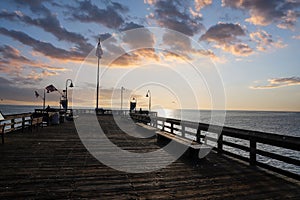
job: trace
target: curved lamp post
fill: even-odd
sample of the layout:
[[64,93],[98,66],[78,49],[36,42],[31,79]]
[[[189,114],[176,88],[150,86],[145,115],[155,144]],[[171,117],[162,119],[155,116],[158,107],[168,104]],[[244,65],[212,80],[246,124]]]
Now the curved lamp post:
[[146,96],[147,97],[149,98],[149,113],[151,110],[151,94],[150,90],[148,90]]
[[66,106],[65,110],[67,113],[68,105],[68,98],[67,94],[68,82],[69,80],[71,82],[69,86],[71,88],[72,88],[74,87],[73,83],[71,79],[67,79],[66,82],[66,87],[65,91],[66,93],[65,98],[66,96]]

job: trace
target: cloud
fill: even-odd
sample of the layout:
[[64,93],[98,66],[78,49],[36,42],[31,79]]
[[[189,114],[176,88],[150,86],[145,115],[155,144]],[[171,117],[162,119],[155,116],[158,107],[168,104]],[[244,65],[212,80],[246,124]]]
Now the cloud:
[[23,6],[28,6],[33,13],[38,13],[46,15],[50,15],[51,13],[51,11],[42,4],[45,2],[49,2],[49,0],[30,0],[26,1],[20,0],[12,0],[16,3]]
[[300,39],[300,35],[296,35],[291,38],[295,39]]
[[200,38],[200,40],[204,40],[210,42],[215,42],[221,44],[228,43],[232,43],[237,41],[239,39],[236,37],[241,36],[246,36],[245,31],[239,24],[225,23],[219,23],[211,27],[207,30],[205,34],[203,34]]
[[257,43],[257,47],[256,48],[260,51],[266,51],[267,49],[274,48],[281,48],[285,47],[285,46],[281,40],[275,41],[272,39],[272,35],[269,34],[265,31],[261,30],[259,31],[250,33],[250,38]]
[[146,48],[144,47],[151,48],[153,47],[155,42],[155,38],[153,34],[146,28],[145,28],[141,25],[131,22],[125,24],[121,31],[125,31],[121,34],[123,34],[122,38],[122,42],[128,45],[131,49]]
[[67,51],[63,49],[55,47],[51,43],[47,43],[39,40],[37,40],[31,37],[25,33],[20,31],[11,30],[7,30],[6,28],[1,27],[0,30],[0,34],[11,37],[12,38],[22,43],[31,47],[36,51],[48,57],[53,58],[65,60],[70,60],[81,61],[85,58],[86,54],[84,53],[80,53],[76,51]]
[[145,28],[141,25],[131,22],[129,23],[124,23],[120,29],[121,33],[109,35],[110,34],[106,34],[100,38],[109,37],[101,43],[104,54],[101,60],[101,64],[109,65],[115,67],[131,67],[140,65],[146,62],[159,62],[159,56],[154,49],[155,37],[152,32]]
[[212,0],[194,0],[195,6],[196,11],[200,11],[201,9],[207,6],[212,4]]
[[242,43],[239,37],[246,36],[246,32],[239,24],[225,23],[219,23],[209,28],[198,40],[203,41],[212,42],[216,44],[215,47],[231,53],[234,55],[239,56],[248,56],[253,53],[252,49],[248,44]]
[[262,85],[252,86],[249,88],[254,89],[273,89],[283,87],[296,85],[300,85],[300,77],[299,77],[293,76],[295,77],[278,78],[268,79],[268,84]]
[[181,32],[189,36],[192,36],[198,33],[205,28],[204,27],[201,22],[200,24],[199,22],[199,18],[193,18],[196,16],[191,15],[184,7],[180,2],[181,1],[154,1],[156,2],[151,2],[154,7],[154,12],[151,16],[150,14],[150,19],[152,19],[156,21],[159,26],[164,27]]
[[38,18],[34,19],[26,15],[19,11],[17,11],[10,13],[6,11],[2,11],[0,14],[0,18],[1,18],[13,21],[21,21],[29,25],[31,25],[39,27],[43,29],[43,30],[52,34],[59,40],[63,40],[69,42],[74,43],[77,45],[75,47],[79,52],[87,54],[94,48],[94,46],[88,43],[86,38],[85,38],[80,34],[72,32],[69,31],[62,27],[59,21],[56,16],[57,15],[49,14],[42,18]]
[[101,24],[109,28],[116,29],[118,29],[124,22],[124,20],[121,14],[126,13],[128,12],[128,8],[120,3],[112,2],[108,5],[107,6],[106,8],[102,9],[95,5],[89,0],[84,0],[86,1],[78,1],[76,7],[70,7],[69,12],[70,10],[72,17],[70,18],[77,20],[81,22],[92,22]]
[[252,54],[253,53],[253,49],[247,44],[243,43],[239,43],[231,45],[225,44],[222,46],[220,48],[227,52],[229,52],[236,56],[248,56]]
[[4,46],[0,46],[0,73],[9,75],[12,80],[16,83],[21,84],[35,84],[40,81],[45,77],[57,75],[61,71],[65,71],[65,69],[51,66],[47,65],[43,63],[31,60],[26,57],[21,55],[20,51],[13,47],[6,45],[2,45]]
[[222,5],[236,9],[239,9],[249,11],[250,17],[244,20],[255,25],[265,26],[275,22],[279,28],[286,28],[293,29],[297,21],[297,19],[300,15],[298,8],[300,7],[300,2],[296,0],[222,0]]
[[213,59],[216,59],[217,57],[211,50],[197,49],[192,47],[191,41],[189,37],[170,31],[166,31],[163,36],[163,44],[170,48],[164,53],[169,59],[172,55],[175,58],[182,58],[190,60],[192,59],[191,57],[192,55],[201,56],[208,56]]

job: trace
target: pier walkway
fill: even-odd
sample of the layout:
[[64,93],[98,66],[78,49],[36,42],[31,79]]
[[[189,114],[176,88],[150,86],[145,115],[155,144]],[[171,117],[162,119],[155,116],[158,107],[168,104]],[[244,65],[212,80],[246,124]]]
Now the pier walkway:
[[[77,199],[82,198],[105,199],[296,199],[300,199],[300,182],[295,180],[263,170],[257,167],[251,167],[246,163],[212,152],[203,160],[197,163],[193,163],[183,157],[165,168],[154,172],[137,174],[121,172],[110,168],[102,164],[87,151],[80,140],[73,122],[66,122],[62,124],[41,128],[37,131],[20,133],[13,133],[7,134],[5,144],[0,145],[0,199],[42,199]],[[137,139],[127,135],[118,128],[111,116],[99,116],[101,125],[109,138],[117,145],[129,151],[140,152],[152,151],[160,148],[156,143],[156,138]]]

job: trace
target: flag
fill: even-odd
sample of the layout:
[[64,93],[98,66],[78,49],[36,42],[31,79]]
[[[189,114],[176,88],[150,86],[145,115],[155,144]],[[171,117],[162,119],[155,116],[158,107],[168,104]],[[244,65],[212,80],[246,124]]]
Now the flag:
[[38,98],[40,96],[38,92],[36,90],[35,93],[36,98]]
[[102,58],[103,52],[100,42],[100,37],[99,39],[96,51],[96,55],[100,60],[101,56]]
[[57,91],[57,90],[52,84],[50,85],[45,88],[47,91],[47,93],[55,91]]

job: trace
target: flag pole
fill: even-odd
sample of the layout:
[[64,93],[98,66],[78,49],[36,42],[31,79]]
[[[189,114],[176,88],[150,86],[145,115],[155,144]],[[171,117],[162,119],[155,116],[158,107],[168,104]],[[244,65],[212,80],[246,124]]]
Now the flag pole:
[[100,38],[100,36],[98,42],[98,43],[96,51],[96,55],[98,59],[97,77],[97,87],[96,91],[97,89],[96,100],[96,113],[98,112],[99,106],[99,71],[100,59],[102,56],[103,52],[101,47]]
[[43,110],[45,110],[45,101],[46,95],[45,94],[45,90],[44,88],[44,92],[43,103]]
[[[96,114],[98,111],[99,97],[99,65],[100,59],[98,56],[98,61],[97,76],[97,91],[96,98],[97,96],[96,101]],[[99,41],[100,43],[100,38]]]

